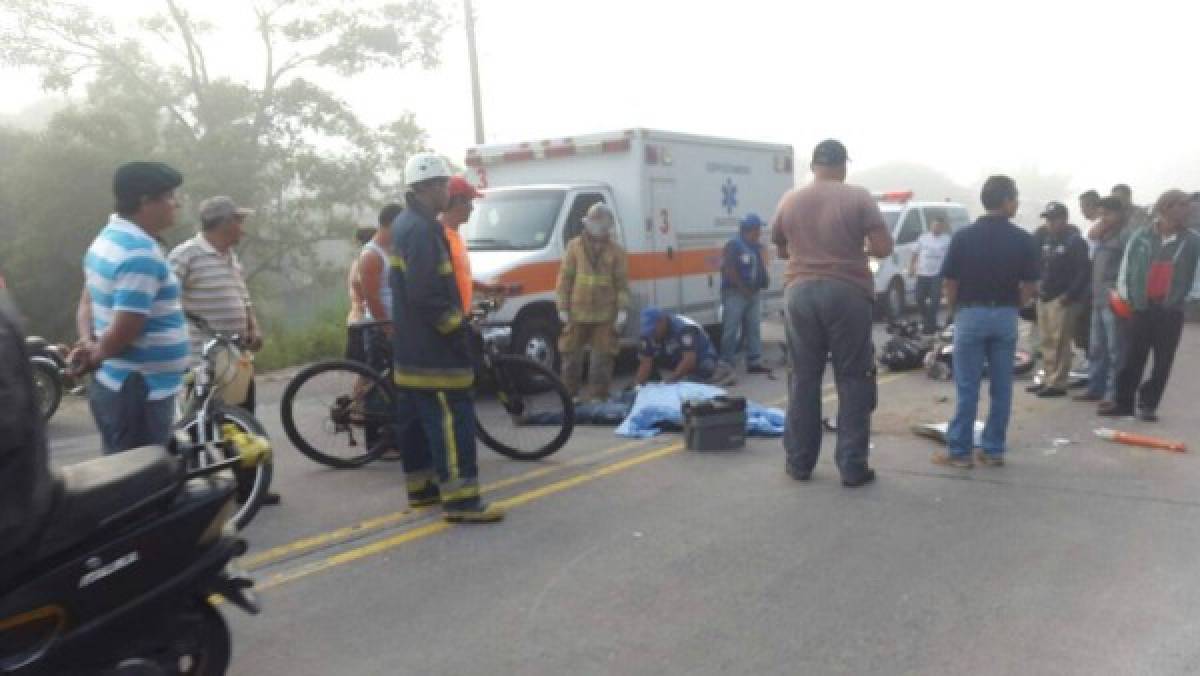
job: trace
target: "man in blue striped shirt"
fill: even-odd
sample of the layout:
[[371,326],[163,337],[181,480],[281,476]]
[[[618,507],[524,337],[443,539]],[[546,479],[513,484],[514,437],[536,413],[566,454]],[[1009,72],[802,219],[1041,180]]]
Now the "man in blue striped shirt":
[[91,331],[70,355],[78,373],[97,372],[89,391],[91,408],[107,455],[146,445],[164,444],[168,440],[174,415],[174,401],[189,363],[188,333],[181,305],[179,284],[158,242],[159,235],[174,224],[178,204],[173,191],[183,182],[180,173],[162,163],[134,162],[120,166],[113,179],[117,211],[93,242],[84,259],[86,294],[90,301]]

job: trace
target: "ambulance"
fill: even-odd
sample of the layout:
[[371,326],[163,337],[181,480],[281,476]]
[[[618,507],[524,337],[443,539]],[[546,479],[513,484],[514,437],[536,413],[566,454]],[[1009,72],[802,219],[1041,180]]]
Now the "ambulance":
[[[510,344],[511,349],[555,368],[559,362],[557,340],[560,330],[555,303],[556,280],[567,243],[582,232],[584,214],[599,201],[612,207],[617,223],[612,235],[628,253],[632,308],[621,339],[626,346],[636,342],[640,309],[652,305],[683,314],[710,328],[719,323],[721,254],[724,244],[738,233],[738,220],[751,212],[768,222],[781,196],[794,185],[794,155],[790,145],[732,140],[634,128],[625,131],[503,145],[481,145],[467,151],[468,178],[485,193],[461,231],[468,246],[473,275],[479,281],[508,285],[517,290],[489,320],[488,331]],[[764,298],[764,308],[778,308],[782,292],[782,264],[765,245],[772,280]]]

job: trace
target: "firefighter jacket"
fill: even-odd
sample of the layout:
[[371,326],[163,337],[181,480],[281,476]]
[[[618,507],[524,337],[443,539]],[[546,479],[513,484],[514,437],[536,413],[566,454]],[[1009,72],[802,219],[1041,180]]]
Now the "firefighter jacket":
[[398,387],[428,390],[455,390],[471,388],[474,377],[473,362],[469,348],[468,334],[447,242],[441,224],[409,193],[406,208],[393,224],[390,281],[393,293],[393,380]]
[[628,266],[625,250],[610,239],[602,240],[593,238],[586,234],[581,234],[570,241],[564,255],[557,282],[557,301],[559,310],[568,312],[571,323],[615,323],[618,310],[627,308],[629,303]]

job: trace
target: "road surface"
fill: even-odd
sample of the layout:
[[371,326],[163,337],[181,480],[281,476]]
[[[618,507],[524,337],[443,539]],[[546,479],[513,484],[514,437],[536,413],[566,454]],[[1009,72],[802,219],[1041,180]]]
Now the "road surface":
[[[385,462],[353,471],[326,470],[293,451],[281,432],[277,402],[286,374],[265,377],[260,385],[261,416],[277,446],[275,483],[284,505],[265,508],[246,532],[253,548],[243,561],[257,576],[265,611],[255,618],[226,607],[234,632],[236,675],[379,674],[1090,674],[1193,673],[1200,670],[1200,598],[1195,564],[1200,558],[1200,468],[1196,455],[1143,450],[1093,440],[1092,430],[1102,423],[1082,404],[1017,394],[1008,466],[956,472],[928,462],[934,444],[909,433],[913,423],[945,420],[953,403],[952,386],[917,374],[882,374],[871,456],[880,480],[866,489],[843,489],[831,461],[831,439],[811,484],[787,478],[779,440],[754,440],[740,453],[684,452],[677,436],[630,442],[603,428],[580,428],[566,449],[544,462],[522,465],[481,449],[482,478],[490,498],[510,506],[510,520],[498,526],[447,526],[431,510],[406,510],[399,465]],[[1120,420],[1115,426],[1196,443],[1200,331],[1189,324],[1158,426]],[[50,426],[56,462],[94,457],[98,443],[82,400],[69,400]],[[747,376],[735,391],[766,404],[782,404],[785,381]]]

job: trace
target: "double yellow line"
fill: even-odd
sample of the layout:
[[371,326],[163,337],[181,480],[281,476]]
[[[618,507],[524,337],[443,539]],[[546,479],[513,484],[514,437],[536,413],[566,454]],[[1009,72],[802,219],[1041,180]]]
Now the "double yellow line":
[[[270,575],[256,584],[257,590],[267,590],[339,566],[361,560],[450,529],[452,525],[443,521],[434,521],[373,542],[325,557],[299,567]],[[266,550],[241,561],[247,568],[254,570],[325,547],[343,543],[402,522],[429,509],[399,511]],[[511,509],[680,452],[685,447],[679,442],[651,449],[620,461],[583,472],[498,501],[499,505]],[[645,444],[644,440],[623,444],[558,465],[540,468],[520,475],[485,485],[482,492],[490,493],[580,465],[585,465]],[[903,374],[891,374],[877,380],[882,384],[898,379]],[[836,395],[828,394],[822,401],[828,403],[836,399]],[[771,404],[781,405],[786,400],[782,399]],[[825,386],[826,392],[832,390],[832,386]]]

